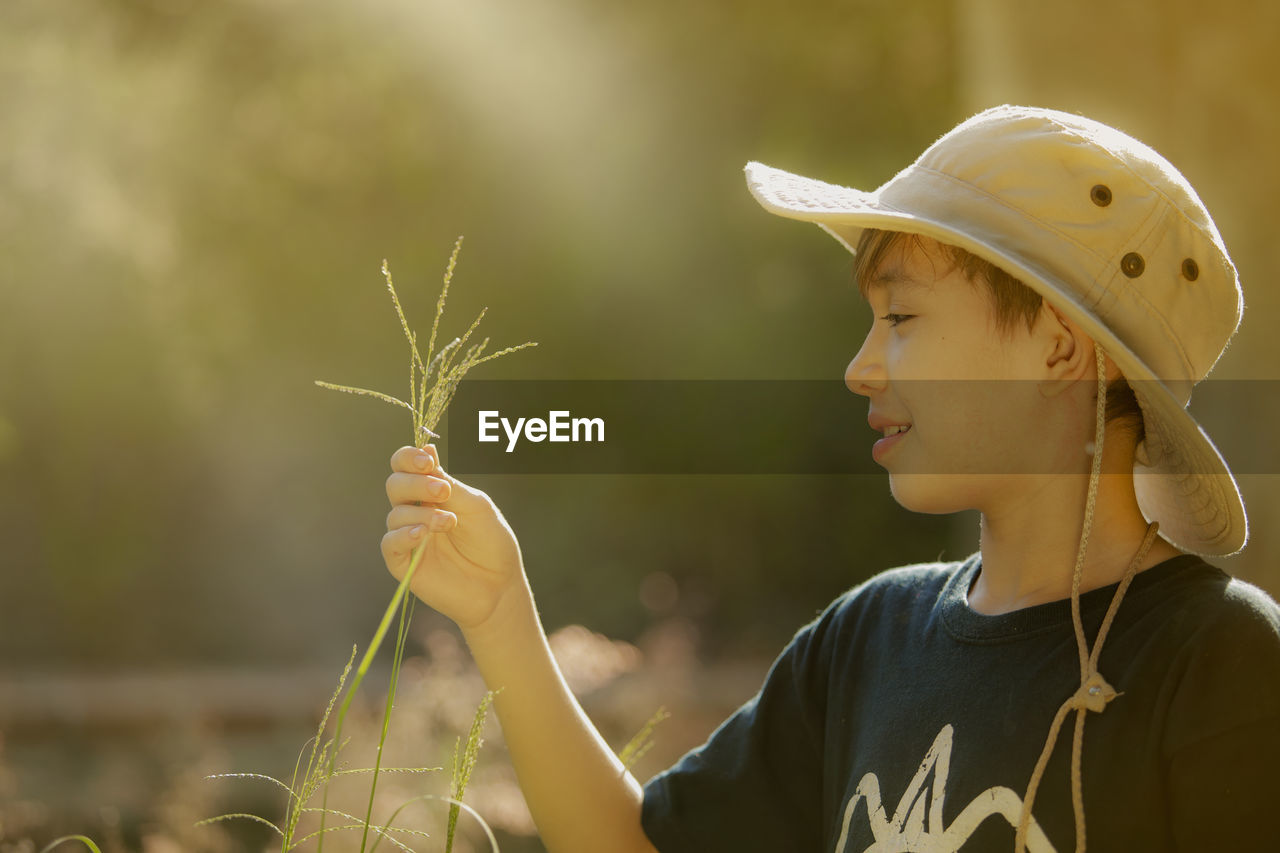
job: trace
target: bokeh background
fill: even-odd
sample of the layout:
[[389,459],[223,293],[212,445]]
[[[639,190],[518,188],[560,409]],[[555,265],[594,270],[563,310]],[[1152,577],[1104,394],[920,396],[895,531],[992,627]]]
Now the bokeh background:
[[[539,347],[477,368],[477,379],[839,379],[868,327],[846,252],[814,227],[767,216],[746,193],[740,168],[751,159],[853,186],[877,186],[957,121],[990,104],[1026,102],[1087,113],[1153,144],[1189,177],[1215,215],[1246,286],[1245,323],[1214,374],[1250,391],[1215,396],[1214,433],[1222,445],[1275,430],[1279,247],[1271,220],[1280,177],[1273,146],[1280,135],[1280,5],[1264,2],[1164,0],[838,2],[515,0],[4,0],[0,19],[0,848],[20,851],[64,831],[90,831],[117,849],[252,849],[270,841],[255,831],[190,830],[191,821],[225,808],[280,812],[277,792],[199,778],[234,768],[287,776],[354,643],[366,643],[393,588],[379,556],[388,455],[411,438],[405,412],[316,389],[314,378],[399,391],[405,347],[378,270],[388,258],[411,319],[426,326],[455,235],[467,235],[445,324],[456,335],[487,304],[484,328],[498,346],[536,339]],[[975,517],[916,517],[893,505],[882,477],[824,477],[477,476],[517,530],[547,627],[562,634],[589,706],[622,742],[661,704],[673,711],[640,775],[659,770],[748,695],[788,636],[843,589],[892,564],[968,555],[977,545]],[[481,692],[447,626],[424,610],[416,616],[404,718],[441,721],[404,747],[440,765]],[[1253,516],[1251,546],[1219,566],[1280,593],[1277,476],[1230,454]],[[536,851],[492,733],[490,808],[511,849]],[[870,430],[854,422],[849,441],[869,443]]]

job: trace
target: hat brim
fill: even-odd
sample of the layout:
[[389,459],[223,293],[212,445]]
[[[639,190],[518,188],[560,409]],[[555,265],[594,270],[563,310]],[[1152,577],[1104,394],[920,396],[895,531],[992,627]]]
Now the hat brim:
[[867,227],[919,234],[964,249],[1002,268],[1050,301],[1099,342],[1132,386],[1143,412],[1147,437],[1135,461],[1134,484],[1139,507],[1147,519],[1160,522],[1160,534],[1181,550],[1205,556],[1225,556],[1241,551],[1248,539],[1247,514],[1237,485],[1221,453],[1167,385],[1121,340],[1058,283],[1020,259],[967,233],[955,224],[939,221],[885,204],[876,192],[867,192],[831,184],[752,162],[745,167],[751,193],[767,211],[783,217],[816,223],[854,253],[861,233]]

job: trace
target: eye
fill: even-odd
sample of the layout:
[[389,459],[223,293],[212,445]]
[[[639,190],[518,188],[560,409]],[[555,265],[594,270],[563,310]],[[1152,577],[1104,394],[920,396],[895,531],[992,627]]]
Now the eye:
[[890,321],[889,322],[891,326],[896,326],[916,315],[908,315],[892,313],[888,313],[878,319]]

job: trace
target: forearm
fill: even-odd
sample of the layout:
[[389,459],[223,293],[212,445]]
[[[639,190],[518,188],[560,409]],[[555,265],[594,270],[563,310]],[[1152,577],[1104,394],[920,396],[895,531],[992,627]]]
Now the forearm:
[[527,587],[523,584],[504,601],[486,628],[467,633],[467,641],[490,689],[501,690],[494,703],[520,784],[544,843],[552,853],[592,853],[604,849],[626,853],[653,853],[654,849],[645,836],[640,823],[641,787],[624,767],[588,719],[565,682],[552,655]]

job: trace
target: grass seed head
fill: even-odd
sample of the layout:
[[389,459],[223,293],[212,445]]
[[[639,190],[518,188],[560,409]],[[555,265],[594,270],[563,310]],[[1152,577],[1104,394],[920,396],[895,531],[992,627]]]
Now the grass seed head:
[[388,262],[384,258],[381,269],[400,325],[409,347],[409,401],[382,392],[316,380],[316,384],[327,389],[374,398],[410,410],[414,445],[422,448],[440,435],[435,431],[463,377],[474,367],[484,362],[537,344],[531,341],[487,355],[483,353],[489,342],[487,336],[478,344],[463,348],[486,314],[487,308],[483,309],[460,338],[454,338],[437,353],[435,347],[448,293],[463,240],[461,236],[456,241],[445,271],[428,340],[425,359],[418,347],[418,336],[409,324],[396,290]]

